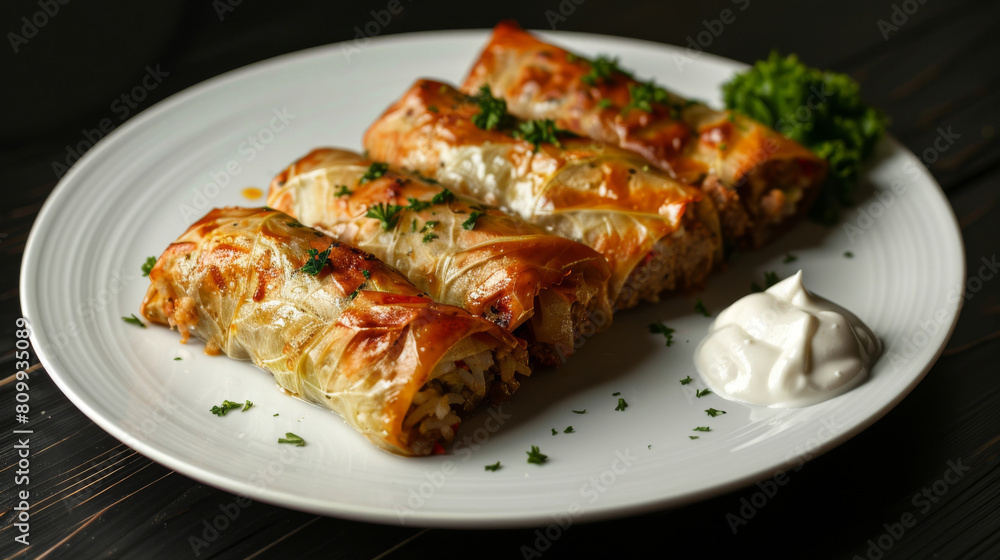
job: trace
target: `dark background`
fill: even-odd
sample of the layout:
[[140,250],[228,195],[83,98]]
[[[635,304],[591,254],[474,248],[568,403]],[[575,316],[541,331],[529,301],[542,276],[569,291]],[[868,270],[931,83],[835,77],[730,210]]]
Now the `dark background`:
[[[287,52],[352,39],[389,1],[352,2],[223,0],[138,2],[110,1],[6,0],[0,9],[2,84],[0,88],[0,182],[7,202],[0,208],[0,420],[4,435],[0,461],[0,557],[70,557],[195,558],[188,539],[236,497],[175,474],[115,441],[68,402],[37,364],[31,378],[31,409],[47,411],[32,422],[40,443],[32,443],[32,547],[13,543],[12,440],[14,320],[20,316],[17,273],[30,225],[67,165],[113,128],[161,99],[220,73]],[[873,427],[804,467],[734,534],[727,519],[760,490],[756,485],[676,510],[570,528],[541,553],[543,558],[634,557],[648,550],[667,557],[912,558],[1000,558],[1000,366],[1000,283],[987,280],[966,305],[946,352],[913,393]],[[403,9],[381,28],[381,35],[443,29],[489,28],[502,18],[516,18],[524,27],[609,34],[681,45],[710,27],[723,9],[748,5],[704,50],[749,63],[775,50],[798,53],[808,64],[848,73],[861,83],[864,97],[892,117],[890,133],[921,157],[943,130],[959,137],[946,151],[924,157],[957,213],[965,240],[969,275],[978,275],[982,259],[995,258],[1000,238],[1000,141],[1000,2],[981,0],[847,0],[836,2],[783,1],[620,2],[545,0],[534,2],[428,2],[400,0]],[[522,546],[540,548],[536,530],[462,531],[392,527],[326,518],[254,502],[196,557],[269,557],[404,558],[446,555],[522,558]],[[970,469],[925,510],[913,498],[940,481],[954,463]],[[122,98],[153,68],[167,76],[131,107]],[[916,521],[912,529],[899,524],[907,513]]]

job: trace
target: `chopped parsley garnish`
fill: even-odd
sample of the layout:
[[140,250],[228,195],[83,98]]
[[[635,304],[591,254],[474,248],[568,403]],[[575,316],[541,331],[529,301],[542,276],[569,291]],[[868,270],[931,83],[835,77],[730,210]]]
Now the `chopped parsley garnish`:
[[696,393],[696,398],[700,398],[709,394],[712,392],[711,390],[706,388],[707,389],[697,390]]
[[438,235],[432,232],[428,232],[423,236],[422,241],[425,244],[429,243],[435,239],[437,239],[440,237]]
[[615,392],[611,394],[613,395],[611,396],[620,396],[621,394],[621,392]]
[[172,359],[175,361],[180,361],[183,359],[180,357],[176,357]]
[[365,288],[367,282],[363,282],[348,296],[350,300],[354,299],[359,295],[361,290]]
[[466,230],[473,230],[479,217],[480,217],[486,214],[484,212],[472,211],[468,219],[462,223],[462,227]]
[[411,197],[407,199],[409,204],[405,207],[408,209],[413,211],[418,212],[430,207],[432,204],[431,202],[423,201]]
[[370,279],[371,277],[371,273],[366,269],[362,269],[362,274],[366,279]]
[[692,379],[689,374],[687,377],[679,381],[683,385],[687,385],[691,383],[692,381]]
[[611,100],[607,98],[602,98],[597,104],[599,108],[604,109],[611,107],[613,104]]
[[138,318],[133,314],[129,317],[122,317],[122,320],[127,323],[139,326],[139,327],[146,328],[146,325]]
[[708,416],[712,417],[716,417],[720,415],[721,414],[726,414],[726,411],[724,411],[712,408],[710,408],[705,410]]
[[513,137],[529,142],[533,144],[536,153],[541,143],[549,143],[561,148],[562,146],[556,135],[565,132],[555,126],[555,121],[551,119],[539,119],[519,123],[512,133]]
[[763,288],[755,282],[751,282],[751,290],[754,292],[762,292],[776,284],[780,281],[778,275],[773,271],[766,271],[762,274],[764,275],[765,284]]
[[246,399],[244,407],[242,408],[241,412],[247,410],[253,406],[253,402]]
[[495,472],[501,468],[501,464],[499,460],[497,462],[491,465],[485,465],[483,470]]
[[279,413],[276,413],[272,416],[275,417],[279,416]]
[[365,173],[359,180],[359,184],[364,184],[382,177],[388,171],[388,164],[380,162],[373,162]]
[[652,81],[635,84],[629,84],[628,88],[630,96],[630,102],[623,108],[623,112],[627,112],[630,108],[636,108],[649,113],[653,113],[653,103],[664,104],[669,104],[669,95],[666,90],[658,86]]
[[657,323],[650,323],[648,326],[650,333],[656,334],[658,333],[663,335],[666,339],[666,346],[670,347],[673,343],[673,339],[672,336],[675,331],[675,329],[665,326],[661,322]]
[[618,398],[618,403],[615,409],[617,411],[624,411],[628,405],[624,398]]
[[279,444],[280,443],[292,444],[300,447],[305,445],[305,441],[301,437],[294,434],[294,433],[289,432],[285,434],[285,438],[280,438],[277,440]]
[[582,409],[584,410],[572,410],[573,413],[578,414],[585,414],[587,413],[587,409]]
[[590,62],[591,67],[589,73],[583,76],[581,80],[590,85],[595,85],[600,80],[607,80],[613,77],[614,73],[620,73],[628,77],[632,77],[631,73],[624,70],[618,66],[618,57],[613,58],[602,55],[598,55],[598,57]]
[[785,257],[782,262],[786,264],[794,262],[798,259],[795,255],[788,253]]
[[479,105],[480,112],[472,117],[473,124],[479,128],[485,130],[491,130],[507,128],[512,120],[511,116],[507,113],[507,105],[505,100],[494,97],[491,92],[489,85],[484,84],[480,89],[479,93],[471,98]]
[[353,195],[353,191],[349,190],[346,185],[338,185],[334,194],[338,197]]
[[429,105],[428,108],[429,111],[435,113],[439,112],[439,110],[437,106],[433,105]]
[[691,431],[706,432],[710,432],[711,428],[707,426],[699,426],[695,428]]
[[243,403],[234,402],[229,400],[224,400],[220,406],[214,406],[210,409],[211,413],[221,417],[226,415],[231,410],[238,409],[242,407],[242,411],[245,411],[250,408],[254,404],[248,400]]
[[455,200],[455,196],[449,189],[444,189],[435,195],[431,200],[432,204],[438,204],[447,203]]
[[574,433],[574,429],[572,425],[569,426],[563,430],[563,433]]
[[703,302],[701,298],[698,298],[695,303],[694,310],[699,313],[706,317],[710,317],[712,315],[708,311]]
[[699,439],[700,436],[689,436],[688,435],[689,439],[694,440]]
[[143,277],[147,277],[156,264],[157,258],[154,256],[149,256],[141,267]]
[[[800,143],[828,161],[828,181],[811,210],[811,218],[829,225],[835,223],[841,210],[855,203],[862,163],[872,155],[887,123],[887,118],[881,111],[864,103],[861,97],[859,84],[848,75],[825,71],[805,65],[794,55],[782,56],[773,51],[768,58],[757,62],[754,67],[738,74],[722,86],[726,107],[743,113],[776,129],[780,133]],[[809,107],[806,118],[798,118],[802,107]]]
[[417,231],[417,220],[413,219],[411,223],[410,232],[413,233]]
[[547,455],[541,453],[539,447],[532,445],[530,451],[526,452],[528,456],[527,462],[534,464],[541,464],[547,461],[548,457]]
[[842,255],[846,258],[853,258],[854,256],[853,252],[849,251],[845,251]]
[[555,436],[558,433],[556,429],[555,428],[551,428],[551,435]]
[[440,222],[436,220],[431,220],[433,221],[427,221],[421,229],[420,232],[422,233],[427,231],[436,227]]
[[404,207],[394,204],[380,203],[369,207],[365,217],[376,219],[380,221],[382,229],[386,231],[395,226],[399,218],[398,214]]
[[314,276],[320,273],[325,265],[327,264],[329,255],[333,246],[331,245],[324,252],[319,252],[315,249],[308,249],[309,260],[299,270]]

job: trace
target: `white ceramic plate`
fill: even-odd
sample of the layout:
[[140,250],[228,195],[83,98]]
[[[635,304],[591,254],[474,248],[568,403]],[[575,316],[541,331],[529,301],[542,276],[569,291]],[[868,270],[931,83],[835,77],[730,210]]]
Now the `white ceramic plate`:
[[[484,31],[406,35],[373,40],[358,52],[347,46],[332,45],[270,60],[209,80],[149,109],[104,139],[74,166],[44,205],[27,244],[21,279],[22,308],[32,324],[34,349],[59,388],[98,425],[150,458],[195,479],[237,494],[292,508],[361,520],[431,526],[482,527],[543,525],[558,520],[593,520],[680,505],[769,477],[833,447],[861,431],[897,404],[930,368],[944,346],[957,318],[964,271],[963,249],[954,215],[938,186],[914,156],[892,140],[883,142],[866,179],[878,192],[845,218],[845,225],[828,229],[806,223],[764,250],[740,256],[700,296],[714,313],[740,298],[766,269],[785,277],[802,267],[808,287],[856,312],[884,340],[886,351],[867,382],[845,395],[807,409],[777,410],[733,404],[713,395],[695,399],[699,381],[683,387],[678,380],[695,373],[691,355],[711,320],[693,311],[695,298],[683,296],[618,315],[611,330],[593,338],[559,371],[538,371],[507,406],[480,414],[463,425],[452,454],[407,460],[376,449],[331,413],[280,394],[268,374],[247,363],[203,355],[201,343],[180,344],[176,332],[154,326],[143,330],[120,319],[136,312],[148,284],[139,268],[212,206],[264,204],[244,198],[244,187],[266,187],[272,175],[319,144],[358,148],[364,128],[419,76],[459,81],[488,36]],[[546,32],[547,38],[586,54],[610,53],[620,57],[623,65],[687,95],[719,104],[719,84],[743,65],[702,54],[685,64],[685,49],[619,38]],[[208,411],[224,399],[255,402],[253,409],[219,418]],[[657,319],[676,329],[671,347],[646,327]],[[526,451],[535,444],[550,458],[543,466],[526,463]],[[309,442],[301,449],[275,442],[288,431]],[[628,409],[617,412],[615,391],[627,400]],[[703,410],[713,406],[728,413],[712,419]],[[499,461],[503,468],[489,473],[483,466]],[[784,265],[787,252],[799,259]],[[708,424],[709,434],[691,431]]]

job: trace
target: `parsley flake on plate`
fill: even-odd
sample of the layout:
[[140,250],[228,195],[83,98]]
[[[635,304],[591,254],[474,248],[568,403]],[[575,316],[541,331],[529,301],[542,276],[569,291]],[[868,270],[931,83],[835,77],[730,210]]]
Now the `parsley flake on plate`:
[[712,408],[710,408],[705,410],[708,416],[712,417],[716,417],[720,415],[721,414],[726,414],[726,411],[724,411]]
[[706,317],[711,317],[711,315],[707,309],[701,298],[697,298],[694,308],[694,312],[695,311],[701,314]]
[[279,438],[276,442],[281,443],[292,444],[300,447],[305,445],[305,441],[301,437],[294,434],[294,433],[289,432],[285,434],[285,438]]
[[707,426],[699,426],[695,428],[691,431],[706,432],[710,432],[711,428]]
[[411,197],[406,199],[410,203],[406,206],[406,210],[407,209],[418,212],[430,207],[433,204],[430,202],[424,201]]
[[658,333],[663,335],[666,340],[666,346],[670,347],[673,343],[673,339],[672,336],[675,331],[675,329],[666,326],[661,322],[657,323],[650,323],[648,326],[650,333],[656,334]]
[[149,256],[146,260],[141,267],[143,277],[147,277],[156,264],[157,260],[156,256]]
[[531,446],[531,450],[526,452],[528,456],[527,462],[533,464],[542,464],[547,461],[548,457],[547,455],[541,453],[539,447],[535,445]]
[[700,398],[709,394],[713,392],[711,390],[706,388],[707,389],[697,390],[696,393],[696,398]]
[[338,197],[353,195],[353,191],[349,190],[346,185],[337,185],[334,195]]
[[624,398],[618,398],[618,403],[615,409],[617,411],[624,411],[628,405]]
[[254,404],[248,400],[243,403],[236,402],[228,400],[224,400],[220,406],[213,406],[210,410],[211,413],[221,417],[226,415],[229,411],[241,408],[244,411],[250,408]]
[[146,328],[146,325],[138,318],[133,314],[129,317],[122,317],[122,320],[127,323],[139,326],[139,327]]
[[687,385],[691,383],[692,381],[692,379],[689,374],[687,377],[679,381],[683,385]]
[[497,462],[491,465],[486,465],[484,466],[484,470],[494,472],[500,469],[501,465],[500,461],[497,461]]
[[572,410],[573,413],[578,414],[585,414],[587,413],[587,409],[582,409],[584,410]]

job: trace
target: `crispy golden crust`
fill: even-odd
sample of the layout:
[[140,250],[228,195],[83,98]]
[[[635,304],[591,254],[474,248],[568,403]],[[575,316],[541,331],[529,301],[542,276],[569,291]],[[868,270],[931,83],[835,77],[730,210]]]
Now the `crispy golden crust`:
[[[178,328],[186,336],[192,334],[232,357],[249,360],[272,373],[280,386],[302,398],[334,410],[377,445],[398,454],[425,454],[448,438],[441,430],[421,431],[419,426],[403,427],[416,393],[422,390],[446,356],[458,360],[452,349],[473,340],[473,347],[490,349],[498,366],[510,359],[524,363],[527,357],[515,338],[493,325],[458,308],[434,303],[394,270],[368,254],[301,225],[288,216],[274,210],[227,208],[214,210],[196,223],[163,253],[150,273],[151,284],[140,310],[148,320]],[[321,254],[328,258],[313,274],[302,268]],[[517,384],[508,376],[507,393]],[[489,388],[480,389],[479,402]]]
[[524,119],[553,118],[560,127],[634,151],[687,184],[702,186],[709,176],[719,181],[707,186],[715,192],[708,193],[722,214],[722,230],[728,242],[756,246],[771,238],[773,234],[804,214],[825,178],[826,163],[804,147],[760,123],[736,113],[716,111],[668,92],[668,103],[652,103],[652,112],[627,107],[631,100],[630,88],[640,86],[639,80],[618,72],[606,79],[585,80],[592,67],[588,61],[554,45],[543,42],[510,21],[497,24],[491,39],[470,71],[462,89],[471,94],[488,84],[495,95],[506,100],[511,113]]
[[[579,327],[570,314],[570,306],[581,307],[585,315],[598,310],[608,314],[607,282],[610,272],[602,255],[579,243],[550,234],[520,219],[459,197],[442,200],[443,187],[420,177],[389,170],[376,179],[360,182],[373,162],[353,152],[332,148],[317,148],[287,168],[272,180],[267,205],[291,215],[308,225],[322,230],[343,242],[357,246],[392,264],[436,301],[461,307],[527,339],[533,356],[550,355],[532,350],[535,345],[558,346],[551,350],[566,357],[573,349],[573,338]],[[382,222],[365,215],[375,205],[400,205],[394,226],[386,228]],[[550,307],[545,314],[536,309],[540,301],[556,298],[567,305]],[[544,365],[559,365],[547,359]]]
[[[476,102],[444,83],[420,79],[368,129],[363,142],[371,157],[430,176],[453,189],[502,208],[540,226],[547,231],[588,245],[605,257],[611,267],[610,298],[615,301],[632,272],[642,265],[657,245],[670,245],[689,217],[714,216],[711,201],[694,188],[675,181],[631,152],[590,140],[564,137],[559,146],[545,143],[536,146],[501,130],[481,130],[471,120],[480,111]],[[709,245],[704,252],[712,255],[706,270],[721,259],[721,235],[706,235],[700,239]],[[696,266],[696,277],[671,279],[672,283],[699,285],[709,273]],[[715,218],[701,225],[711,230],[718,230]]]

